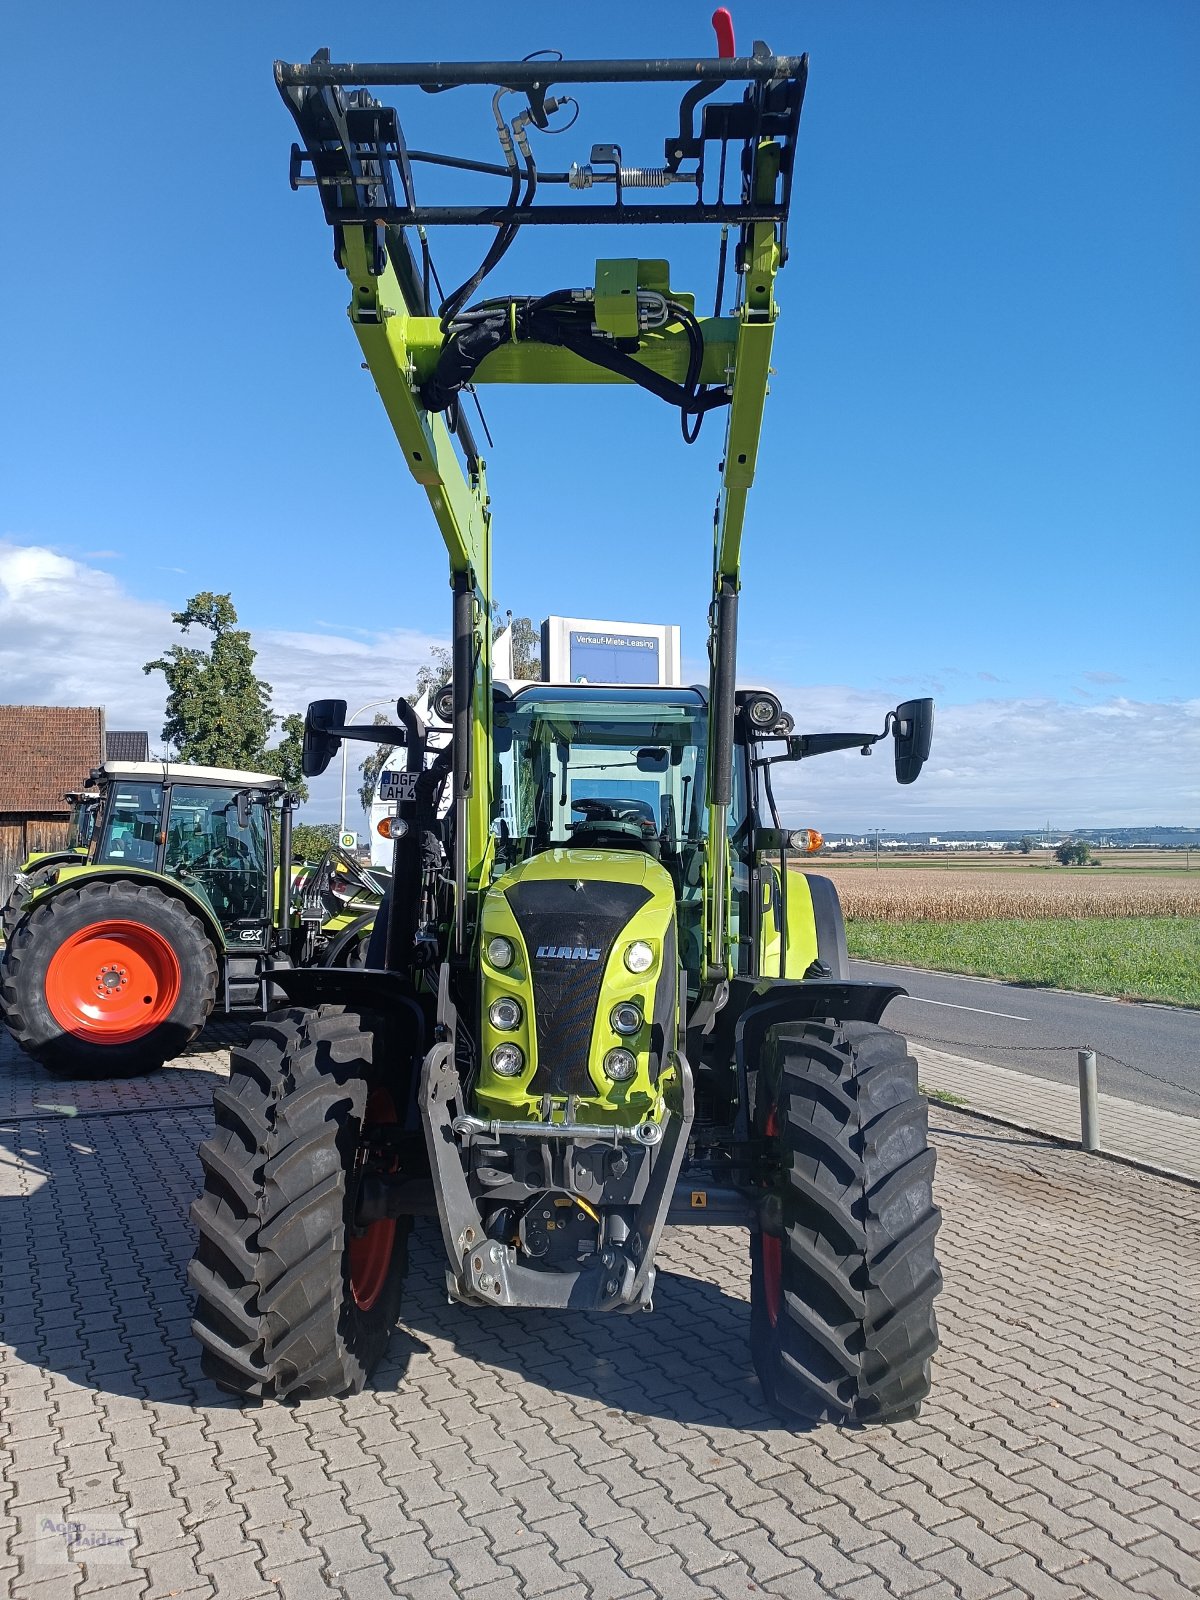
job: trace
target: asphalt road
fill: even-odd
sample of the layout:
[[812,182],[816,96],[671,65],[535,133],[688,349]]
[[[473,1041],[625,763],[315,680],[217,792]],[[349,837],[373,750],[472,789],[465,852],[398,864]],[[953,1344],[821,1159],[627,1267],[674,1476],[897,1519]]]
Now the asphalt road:
[[851,961],[851,976],[894,982],[909,992],[889,1007],[884,1020],[913,1041],[1060,1082],[1077,1082],[1077,1053],[1081,1047],[1097,1050],[1100,1091],[1200,1119],[1200,1011],[1138,1004],[1055,990],[1028,988],[987,980]]

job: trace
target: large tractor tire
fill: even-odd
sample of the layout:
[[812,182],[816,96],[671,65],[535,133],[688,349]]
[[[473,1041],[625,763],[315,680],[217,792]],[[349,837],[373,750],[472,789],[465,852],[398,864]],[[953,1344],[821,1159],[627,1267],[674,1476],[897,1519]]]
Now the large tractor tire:
[[938,1342],[933,1302],[942,1284],[933,1244],[941,1218],[931,1195],[936,1153],[928,1146],[927,1103],[917,1089],[917,1068],[902,1036],[866,1022],[839,1025],[813,1022],[770,1030],[756,1079],[756,1131],[775,1142],[779,1166],[778,1188],[764,1208],[763,1227],[752,1239],[751,1340],[755,1365],[768,1403],[785,1419],[804,1422],[883,1423],[914,1417],[930,1388],[930,1364]]
[[230,1080],[215,1091],[216,1132],[199,1149],[206,1187],[191,1209],[200,1237],[188,1275],[197,1297],[192,1329],[203,1347],[202,1370],[223,1389],[246,1397],[323,1397],[358,1392],[383,1356],[399,1311],[407,1260],[408,1219],[382,1219],[356,1230],[354,1222],[358,1180],[372,1128],[404,1121],[408,1090],[382,1072],[378,1025],[360,1014],[328,1005],[315,1011],[285,1010],[254,1026],[247,1046],[232,1053]]
[[58,868],[57,864],[36,869],[28,874],[20,885],[15,885],[8,899],[0,912],[0,931],[6,944],[10,941],[34,893],[51,881]]
[[120,1078],[153,1071],[180,1053],[201,1030],[213,1008],[217,984],[217,957],[202,922],[181,900],[151,885],[106,876],[87,879],[33,907],[20,921],[4,953],[0,990],[6,1024],[21,1048],[55,1073],[90,1079]]

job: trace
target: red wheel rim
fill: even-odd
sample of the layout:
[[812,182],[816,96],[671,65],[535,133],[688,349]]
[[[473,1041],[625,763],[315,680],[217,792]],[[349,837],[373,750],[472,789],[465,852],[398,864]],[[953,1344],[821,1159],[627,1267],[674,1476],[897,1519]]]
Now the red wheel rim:
[[[349,1248],[349,1271],[351,1295],[361,1311],[370,1310],[378,1301],[386,1282],[393,1253],[397,1225],[396,1218],[383,1218],[370,1223],[362,1233],[351,1237]],[[395,1125],[398,1120],[393,1099],[387,1089],[377,1088],[369,1094],[360,1143],[360,1152],[364,1151],[372,1127]]]
[[117,1045],[143,1038],[168,1019],[175,1008],[182,984],[179,960],[169,940],[155,929],[135,921],[113,919],[92,924],[67,937],[51,957],[45,980],[46,1002],[56,1022],[69,1035],[103,1045]]
[[[765,1307],[769,1322],[772,1327],[777,1325],[782,1307],[782,1239],[777,1235],[763,1233],[760,1238]],[[768,1116],[765,1131],[766,1137],[776,1137],[778,1132],[776,1111],[773,1107]]]

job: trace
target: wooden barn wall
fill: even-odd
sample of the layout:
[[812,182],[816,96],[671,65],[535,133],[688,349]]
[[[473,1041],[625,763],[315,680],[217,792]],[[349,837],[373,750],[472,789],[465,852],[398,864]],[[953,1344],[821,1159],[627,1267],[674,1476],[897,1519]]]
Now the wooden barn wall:
[[6,900],[12,888],[14,874],[29,852],[62,848],[66,846],[69,833],[69,818],[26,818],[3,815],[0,819],[0,905]]

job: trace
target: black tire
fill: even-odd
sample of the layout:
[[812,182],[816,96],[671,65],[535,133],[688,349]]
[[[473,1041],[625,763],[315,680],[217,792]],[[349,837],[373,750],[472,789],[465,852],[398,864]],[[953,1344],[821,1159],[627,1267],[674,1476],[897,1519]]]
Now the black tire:
[[222,1388],[245,1397],[322,1397],[358,1392],[382,1358],[399,1311],[407,1260],[408,1219],[395,1222],[377,1296],[366,1308],[357,1301],[351,1285],[351,1239],[356,1193],[355,1160],[372,1092],[388,1092],[399,1120],[404,1121],[408,1084],[384,1077],[377,1024],[357,1013],[328,1005],[315,1011],[287,1010],[253,1026],[249,1044],[232,1052],[230,1080],[215,1090],[216,1132],[199,1149],[206,1186],[191,1210],[200,1238],[188,1275],[197,1297],[192,1329],[203,1347],[202,1370]]
[[0,931],[7,946],[13,935],[35,890],[42,887],[53,875],[53,869],[46,869],[27,875],[24,882],[14,887],[0,914]]
[[[83,1079],[121,1078],[154,1071],[181,1052],[200,1033],[214,1006],[218,972],[216,954],[202,922],[183,901],[151,885],[105,875],[87,879],[34,907],[20,921],[5,949],[0,976],[0,997],[7,1026],[20,1047],[53,1072]],[[149,1031],[136,1038],[105,1040],[102,1029],[90,1035],[68,1031],[52,1010],[46,984],[54,958],[67,941],[99,923],[112,921],[137,926],[167,945],[178,966],[178,992],[166,1015]]]
[[930,1363],[939,1342],[932,1303],[942,1284],[933,1246],[941,1216],[931,1197],[936,1152],[928,1146],[927,1103],[918,1090],[916,1065],[902,1036],[876,1025],[813,1023],[775,1028],[768,1033],[756,1082],[755,1122],[759,1133],[775,1134],[780,1165],[778,1195],[765,1207],[765,1232],[752,1237],[751,1340],[756,1369],[769,1405],[788,1420],[852,1423],[894,1422],[915,1416],[930,1388]]

